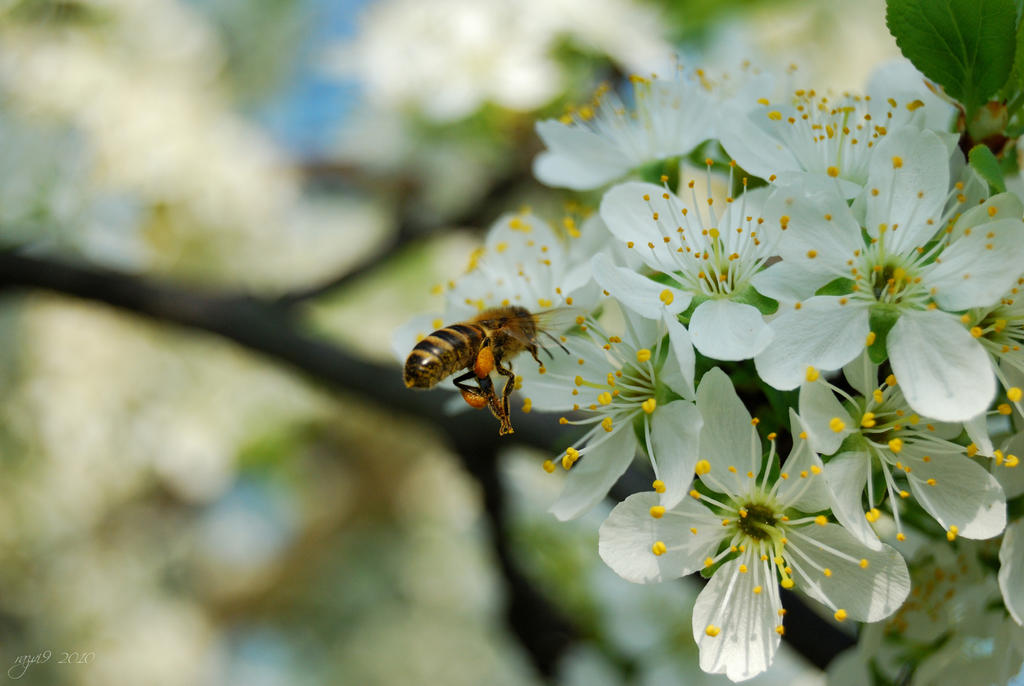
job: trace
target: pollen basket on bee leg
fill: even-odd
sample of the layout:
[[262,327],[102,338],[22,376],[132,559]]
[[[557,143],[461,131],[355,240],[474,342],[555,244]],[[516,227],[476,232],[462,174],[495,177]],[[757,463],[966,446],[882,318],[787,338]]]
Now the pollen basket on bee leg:
[[478,378],[482,378],[489,375],[494,368],[495,364],[494,355],[491,346],[484,346],[478,353],[474,364],[473,371]]
[[475,409],[481,409],[488,405],[489,399],[484,395],[464,389],[461,389],[461,394],[464,401],[471,407]]

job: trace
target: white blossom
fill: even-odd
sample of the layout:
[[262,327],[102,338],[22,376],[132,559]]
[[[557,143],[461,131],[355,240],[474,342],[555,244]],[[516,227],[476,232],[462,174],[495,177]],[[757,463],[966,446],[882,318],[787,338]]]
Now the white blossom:
[[[903,559],[892,547],[870,550],[839,525],[829,523],[827,516],[810,514],[827,508],[828,496],[821,461],[805,441],[796,438],[794,448],[775,479],[771,478],[774,442],[765,461],[755,425],[723,371],[715,368],[705,374],[697,391],[697,405],[705,421],[700,434],[700,460],[695,469],[701,481],[688,498],[669,510],[659,505],[656,494],[636,493],[617,506],[601,528],[599,552],[606,563],[627,580],[639,583],[655,582],[690,574],[702,568],[714,571],[693,608],[693,635],[700,648],[700,664],[703,671],[726,674],[733,682],[748,679],[766,670],[772,664],[784,627],[780,589],[799,589],[830,609],[837,620],[877,621],[896,611],[909,592],[909,576]],[[795,429],[800,421],[792,414]]]
[[[898,540],[904,540],[898,501],[912,498],[945,529],[950,540],[959,537],[985,539],[998,535],[1006,525],[1005,495],[997,480],[984,468],[967,457],[975,452],[953,441],[962,432],[961,424],[945,424],[919,415],[909,407],[894,377],[888,377],[878,384],[878,369],[863,355],[846,367],[848,381],[859,394],[852,397],[820,376],[801,385],[799,407],[810,444],[819,453],[833,456],[825,465],[826,478],[834,497],[832,509],[838,521],[866,544],[876,549],[882,545],[869,524],[881,516],[876,506],[886,494],[892,506]],[[879,470],[884,480],[884,493],[876,493],[872,474]]]
[[[561,465],[569,471],[562,492],[551,511],[562,520],[581,516],[604,496],[641,450],[650,460],[663,501],[670,507],[684,497],[696,460],[696,443],[702,420],[693,403],[694,354],[686,338],[685,329],[676,321],[674,331],[667,331],[664,325],[626,313],[623,336],[609,334],[596,321],[580,319],[582,334],[563,337],[569,355],[556,354],[542,369],[528,367],[522,371],[524,408],[574,413],[573,418],[560,417],[561,424],[590,427],[561,457]],[[545,468],[554,472],[554,462],[548,461]]]
[[705,356],[722,360],[745,360],[763,351],[773,336],[758,305],[773,304],[755,290],[754,279],[774,253],[781,233],[776,212],[768,205],[769,189],[759,189],[725,200],[725,209],[719,213],[712,202],[700,203],[694,194],[687,202],[665,188],[646,183],[630,182],[613,187],[602,199],[601,215],[613,235],[639,257],[661,279],[655,280],[614,264],[608,256],[598,255],[593,262],[594,277],[604,289],[633,311],[650,318],[672,318],[694,305],[689,321],[689,331],[694,347]]
[[[1004,195],[990,199],[976,212],[967,212],[957,220],[945,207],[949,196],[948,149],[933,132],[904,128],[885,137],[872,158],[866,188],[851,208],[839,194],[824,192],[810,197],[792,189],[790,214],[784,216],[786,232],[778,247],[784,262],[754,277],[754,287],[773,298],[791,301],[772,322],[774,341],[754,360],[761,378],[778,389],[796,388],[809,366],[832,371],[848,363],[880,335],[904,396],[916,412],[945,421],[963,421],[983,413],[995,394],[995,380],[986,352],[961,321],[958,311],[995,304],[1016,279],[1024,252],[1024,224],[1018,214],[1001,211],[1011,204]],[[829,295],[813,295],[826,284],[832,289]]]
[[746,66],[737,78],[731,78],[727,73],[715,79],[701,69],[679,69],[669,78],[633,76],[633,108],[628,108],[609,85],[600,86],[590,103],[577,108],[557,119],[544,120],[537,123],[537,133],[548,148],[535,159],[534,172],[538,179],[547,185],[578,190],[596,188],[623,176],[629,171],[647,164],[687,154],[704,141],[717,138],[723,121],[735,118],[733,100],[754,101],[754,93],[763,94],[770,86],[770,80],[758,76],[757,71]]

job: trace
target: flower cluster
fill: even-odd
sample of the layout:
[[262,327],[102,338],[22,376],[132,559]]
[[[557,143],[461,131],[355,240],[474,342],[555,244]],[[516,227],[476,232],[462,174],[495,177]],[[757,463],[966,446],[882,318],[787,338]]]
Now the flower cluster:
[[[536,160],[535,173],[546,185],[579,190],[604,189],[594,214],[563,219],[556,230],[532,215],[499,219],[467,274],[448,285],[446,309],[432,328],[510,303],[534,310],[569,308],[572,313],[550,336],[552,357],[541,364],[516,363],[517,410],[555,412],[566,447],[543,464],[548,473],[568,472],[552,511],[559,519],[577,518],[601,500],[632,463],[651,474],[652,490],[633,494],[615,507],[600,530],[599,556],[620,576],[635,583],[657,582],[698,572],[709,580],[693,607],[692,622],[702,669],[740,681],[768,670],[785,631],[784,593],[797,590],[818,602],[837,621],[879,622],[900,610],[913,588],[907,562],[922,545],[948,546],[1003,536],[998,583],[1012,620],[1021,620],[1022,521],[1007,523],[1007,500],[1024,490],[1018,472],[1024,392],[1024,311],[1017,295],[1024,281],[1024,203],[1012,193],[993,193],[963,155],[948,127],[952,110],[905,64],[875,78],[875,93],[834,95],[803,89],[779,95],[772,79],[747,68],[737,78],[681,68],[669,79],[633,78],[631,98],[602,86],[593,102],[536,126],[547,149]],[[399,335],[396,351],[407,354],[415,333],[429,334],[425,318]]]

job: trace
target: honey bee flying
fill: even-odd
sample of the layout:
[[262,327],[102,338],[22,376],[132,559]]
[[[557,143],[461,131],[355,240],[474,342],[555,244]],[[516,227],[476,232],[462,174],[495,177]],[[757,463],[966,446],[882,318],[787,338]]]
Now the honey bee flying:
[[[575,316],[576,311],[568,307],[534,314],[519,305],[487,309],[471,320],[453,324],[435,331],[417,343],[406,360],[403,377],[407,388],[429,389],[451,375],[466,370],[452,380],[469,406],[479,409],[487,405],[500,423],[499,435],[512,434],[508,399],[515,383],[510,360],[522,351],[528,351],[536,362],[543,367],[537,353],[542,349],[551,355],[540,340],[542,335],[567,352],[565,346],[547,330],[550,322],[567,314]],[[489,377],[492,370],[507,378],[499,398]],[[476,380],[476,386],[469,385],[471,380]]]

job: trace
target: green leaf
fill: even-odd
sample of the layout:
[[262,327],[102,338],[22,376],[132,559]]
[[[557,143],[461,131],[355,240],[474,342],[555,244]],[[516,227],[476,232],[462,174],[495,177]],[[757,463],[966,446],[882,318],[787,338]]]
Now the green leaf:
[[888,0],[886,18],[889,29],[903,53],[924,75],[942,86],[950,96],[964,104],[970,114],[997,92],[1006,82],[1014,62],[1016,18],[1015,0]]
[[1024,90],[1024,23],[1017,25],[1015,41],[1015,51],[1011,74],[1006,84],[1007,96],[1011,98],[1013,94]]
[[871,361],[876,364],[880,364],[887,359],[887,350],[886,345],[887,335],[898,319],[900,314],[897,308],[884,305],[876,305],[871,308],[869,321],[870,329],[875,335],[874,341],[868,348],[868,354]]
[[851,279],[844,277],[838,277],[818,289],[814,295],[846,295],[852,292],[855,282]]
[[986,145],[977,144],[969,152],[969,163],[989,185],[995,193],[1003,193],[1006,189],[1002,171],[999,161]]

